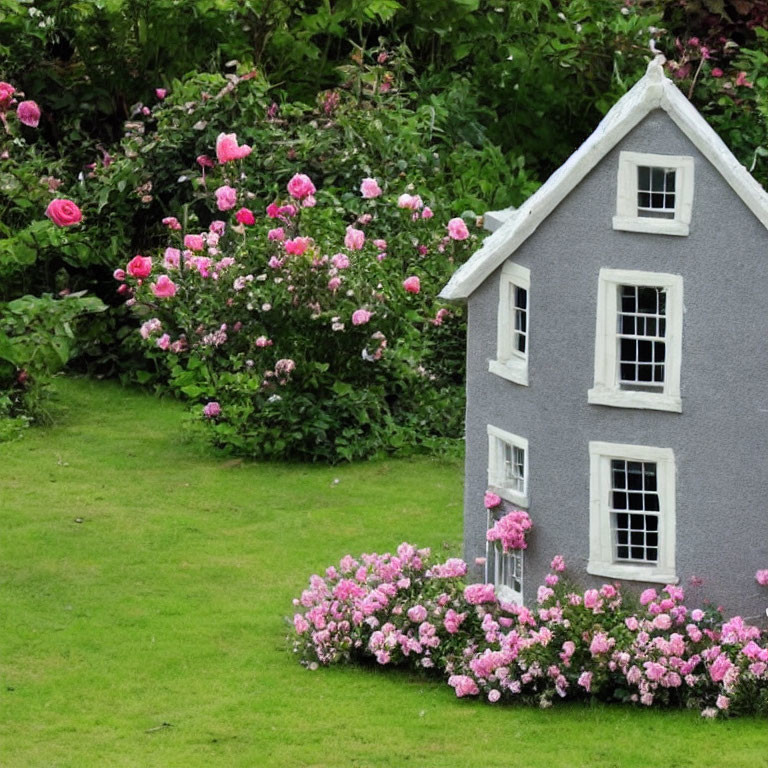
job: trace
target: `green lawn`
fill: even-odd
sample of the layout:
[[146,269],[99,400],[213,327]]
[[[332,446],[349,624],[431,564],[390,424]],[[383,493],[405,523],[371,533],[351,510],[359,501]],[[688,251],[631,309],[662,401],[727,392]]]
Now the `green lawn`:
[[213,456],[182,439],[180,405],[103,383],[63,380],[59,386],[64,411],[56,428],[30,432],[19,443],[0,445],[0,669],[0,764],[3,768],[38,767],[337,766],[605,767],[768,766],[768,722],[751,719],[709,723],[692,712],[657,712],[618,707],[564,705],[544,711],[457,700],[448,686],[396,671],[344,668],[306,672],[292,656],[285,642],[292,598],[302,590],[308,577],[349,552],[393,550],[404,539],[458,554],[461,528],[461,464],[434,460],[387,461],[333,468],[296,465],[247,465]]

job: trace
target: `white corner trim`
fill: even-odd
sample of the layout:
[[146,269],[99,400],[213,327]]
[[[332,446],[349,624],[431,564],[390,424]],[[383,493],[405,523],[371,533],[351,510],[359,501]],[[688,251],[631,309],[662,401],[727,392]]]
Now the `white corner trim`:
[[[605,577],[657,583],[678,583],[675,566],[676,534],[676,471],[674,453],[671,448],[590,441],[589,446],[590,470],[590,553],[587,568],[588,573]],[[657,466],[657,486],[660,504],[658,532],[658,560],[656,565],[650,564],[617,561],[614,557],[614,546],[609,507],[609,497],[611,492],[610,463],[612,459],[655,462]]]
[[[693,206],[694,180],[694,159],[690,156],[678,156],[622,151],[619,155],[617,178],[617,200],[616,215],[613,219],[613,229],[656,234],[679,235],[688,235]],[[665,219],[639,216],[638,211],[638,175],[637,171],[640,166],[675,169],[675,210],[673,219]]]
[[682,93],[664,74],[657,63],[651,62],[645,75],[607,113],[594,132],[548,180],[545,184],[520,207],[508,219],[453,276],[439,296],[447,300],[465,299],[536,230],[539,225],[624,136],[654,109],[663,109],[680,129],[713,165],[763,225],[768,229],[768,194],[739,162],[712,128]]
[[[527,439],[489,424],[487,428],[488,440],[488,488],[502,498],[516,505],[527,509],[530,505],[529,500],[529,452]],[[503,470],[501,452],[504,443],[524,450],[524,468],[523,472],[524,480],[524,489],[522,493],[503,484]]]
[[516,210],[514,206],[507,207],[509,208],[493,211],[487,211],[483,216],[483,225],[486,230],[492,233],[494,232],[502,226]]
[[[598,284],[594,368],[594,385],[588,392],[587,399],[590,404],[617,407],[682,412],[681,385],[683,306],[683,278],[679,275],[630,270],[602,268],[599,273]],[[647,392],[621,389],[618,380],[616,321],[618,301],[618,289],[620,285],[646,286],[663,288],[667,291],[665,344],[666,348],[664,388],[662,392]]]

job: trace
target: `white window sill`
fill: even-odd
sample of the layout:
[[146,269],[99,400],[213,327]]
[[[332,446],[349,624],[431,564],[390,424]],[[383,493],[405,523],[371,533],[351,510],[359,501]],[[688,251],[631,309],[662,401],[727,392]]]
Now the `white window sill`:
[[689,235],[689,225],[680,220],[672,219],[665,219],[649,217],[631,217],[613,216],[613,229],[618,230],[644,233],[670,235],[685,236]]
[[587,566],[587,572],[592,575],[626,580],[665,584],[677,584],[679,580],[678,576],[671,570],[657,567],[628,564],[597,562],[590,561]]
[[494,591],[499,601],[515,605],[522,605],[522,596],[507,585],[494,585]]
[[499,496],[503,499],[519,507],[527,509],[529,506],[529,499],[527,495],[520,494],[520,493],[511,489],[492,484],[489,484],[489,490]]
[[680,396],[663,393],[613,389],[594,387],[588,391],[588,403],[613,407],[657,410],[681,413],[683,408]]
[[519,359],[511,359],[506,361],[494,360],[489,361],[489,372],[513,382],[524,386],[528,386],[528,365],[527,360]]

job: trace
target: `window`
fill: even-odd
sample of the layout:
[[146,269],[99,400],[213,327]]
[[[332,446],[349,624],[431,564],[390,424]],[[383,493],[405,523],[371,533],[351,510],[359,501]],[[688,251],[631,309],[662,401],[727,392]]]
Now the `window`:
[[[523,604],[523,550],[515,550],[505,553],[500,541],[486,542],[485,582],[494,584],[496,593],[501,601],[517,604]],[[488,510],[487,530],[494,526],[495,520],[492,510]]]
[[489,449],[488,484],[491,489],[501,497],[522,507],[528,507],[528,441],[523,438],[488,424]]
[[692,212],[694,165],[692,157],[621,152],[619,158],[616,214],[613,220],[613,228],[618,230],[688,236]]
[[676,583],[675,564],[675,470],[674,455],[672,449],[643,446],[590,442],[590,556],[587,571],[594,575],[660,583]]
[[683,302],[682,277],[670,274],[600,269],[598,288],[595,353],[594,386],[588,393],[588,403],[618,407],[653,409],[681,412],[680,382]]
[[501,270],[500,291],[497,318],[497,359],[489,362],[489,371],[518,384],[528,385],[529,318],[530,270],[508,261]]

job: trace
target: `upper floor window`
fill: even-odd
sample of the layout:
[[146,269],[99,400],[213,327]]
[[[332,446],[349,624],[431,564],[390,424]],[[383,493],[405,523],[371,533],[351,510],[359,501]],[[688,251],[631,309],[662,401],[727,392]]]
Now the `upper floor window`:
[[530,314],[530,270],[508,261],[501,270],[499,301],[497,316],[497,348],[496,359],[489,362],[489,371],[519,384],[528,385],[529,320]]
[[692,157],[649,154],[630,152],[621,152],[619,158],[616,214],[613,219],[613,228],[618,230],[675,235],[688,235],[692,212],[694,165]]
[[522,507],[528,508],[528,441],[524,438],[491,425],[487,425],[489,442],[488,485],[493,491],[503,498]]
[[683,300],[682,277],[670,274],[623,270],[601,269],[599,274],[595,345],[594,386],[588,393],[588,402],[610,406],[674,411],[681,412],[680,382]]

